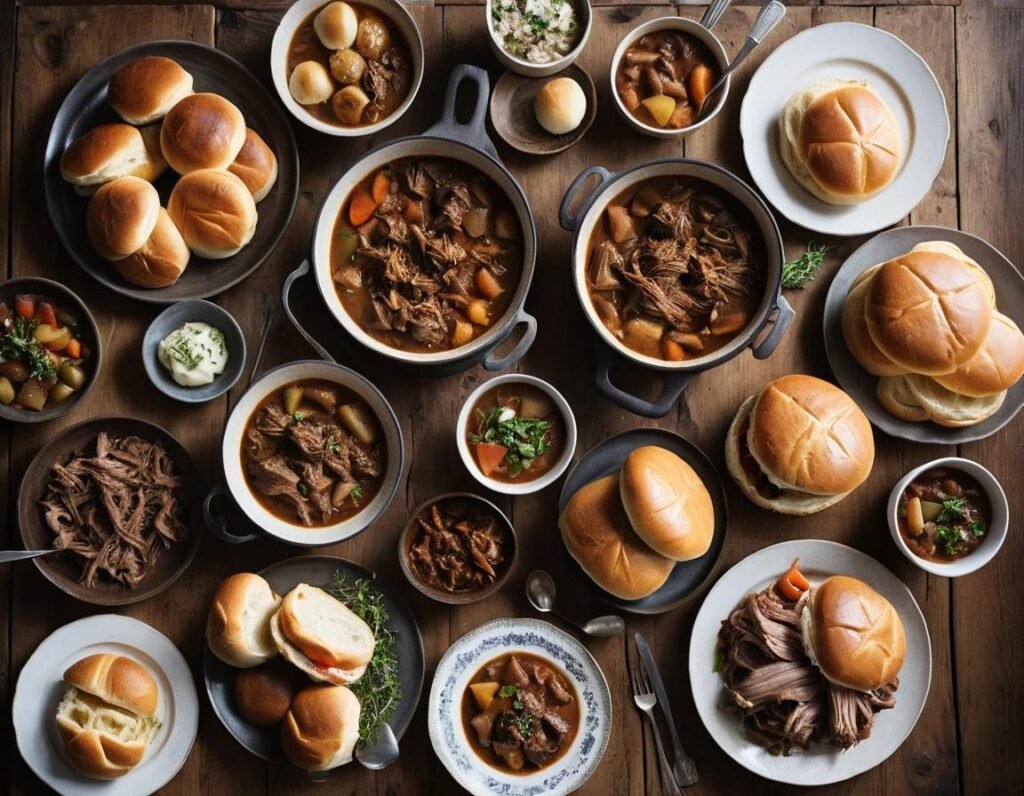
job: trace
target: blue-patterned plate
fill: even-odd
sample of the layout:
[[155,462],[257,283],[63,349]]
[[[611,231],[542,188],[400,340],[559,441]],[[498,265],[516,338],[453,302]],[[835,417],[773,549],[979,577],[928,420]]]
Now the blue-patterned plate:
[[[597,768],[607,746],[612,720],[611,696],[604,676],[596,661],[579,641],[548,622],[534,619],[498,619],[467,633],[450,647],[438,665],[430,692],[428,716],[430,738],[436,754],[457,782],[475,796],[498,794],[505,796],[534,796],[538,794],[565,794],[579,789]],[[486,663],[496,657],[514,651],[523,651],[549,659],[571,680],[581,701],[580,727],[569,750],[551,765],[534,773],[510,774],[489,766],[473,749],[463,727],[461,713],[462,698],[471,678]]]

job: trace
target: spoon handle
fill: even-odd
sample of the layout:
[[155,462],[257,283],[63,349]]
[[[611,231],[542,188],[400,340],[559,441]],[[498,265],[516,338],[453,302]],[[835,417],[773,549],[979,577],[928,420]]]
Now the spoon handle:
[[48,549],[44,550],[30,550],[32,551],[18,550],[0,551],[0,563],[4,563],[35,558],[57,552],[55,549]]
[[720,19],[731,4],[733,0],[712,0],[701,19],[700,24],[710,31]]
[[786,7],[778,0],[773,0],[763,6],[756,19],[748,37],[758,44],[766,37],[783,18],[786,13]]

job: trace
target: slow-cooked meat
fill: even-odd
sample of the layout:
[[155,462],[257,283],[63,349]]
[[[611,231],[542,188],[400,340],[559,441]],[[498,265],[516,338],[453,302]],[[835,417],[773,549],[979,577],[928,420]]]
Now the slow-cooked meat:
[[161,551],[186,538],[189,531],[182,522],[182,484],[173,461],[161,444],[134,437],[114,438],[101,431],[94,442],[74,454],[68,463],[54,463],[46,494],[40,502],[47,525],[55,535],[53,547],[70,552],[83,567],[79,581],[91,588],[102,575],[129,588],[137,587],[156,562]]
[[482,507],[466,501],[452,499],[429,507],[416,517],[412,544],[408,552],[408,564],[418,579],[431,587],[451,592],[469,591],[480,588],[494,581],[506,560],[506,534],[493,514]]

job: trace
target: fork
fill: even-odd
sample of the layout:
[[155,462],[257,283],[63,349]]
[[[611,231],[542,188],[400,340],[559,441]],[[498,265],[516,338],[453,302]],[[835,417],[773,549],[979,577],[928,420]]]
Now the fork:
[[661,785],[662,793],[668,796],[681,796],[681,791],[675,779],[665,753],[660,733],[653,710],[657,703],[657,699],[650,684],[647,674],[638,660],[635,664],[629,666],[629,671],[634,701],[637,706],[649,719],[655,740],[658,754]]

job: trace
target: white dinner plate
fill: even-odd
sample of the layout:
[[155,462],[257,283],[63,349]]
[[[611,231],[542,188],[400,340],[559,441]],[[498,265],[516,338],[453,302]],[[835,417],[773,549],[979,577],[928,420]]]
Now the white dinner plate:
[[[13,700],[13,722],[18,748],[24,760],[40,779],[64,796],[135,796],[152,793],[166,785],[181,769],[194,743],[198,726],[198,699],[193,679],[185,660],[173,643],[162,634],[141,621],[118,615],[107,614],[84,618],[61,627],[43,641],[28,660],[18,679]],[[95,653],[116,653],[136,660],[153,675],[160,692],[156,717],[162,725],[141,764],[121,778],[108,781],[91,779],[77,772],[63,756],[54,718],[65,689],[62,677],[67,668],[82,658]]]
[[[792,37],[769,55],[751,79],[741,107],[740,124],[745,159],[753,180],[769,202],[787,219],[805,228],[827,234],[847,236],[871,233],[900,221],[925,197],[942,165],[949,136],[950,125],[943,92],[925,60],[894,35],[866,25],[844,22],[815,26]],[[810,85],[828,79],[867,80],[890,107],[900,127],[903,160],[895,179],[878,195],[853,206],[830,205],[813,196],[791,176],[778,151],[777,119],[791,95]]]
[[[894,753],[914,728],[928,696],[932,666],[930,640],[926,622],[911,592],[897,577],[871,557],[844,545],[820,540],[796,540],[769,546],[747,557],[727,571],[708,594],[694,623],[689,659],[690,682],[698,713],[711,736],[734,761],[766,779],[799,786],[816,786],[842,781],[876,767]],[[798,750],[788,757],[776,756],[746,738],[738,713],[728,707],[720,673],[713,671],[719,626],[749,593],[761,591],[787,571],[794,558],[800,558],[800,568],[814,587],[829,576],[843,574],[863,580],[892,603],[902,620],[906,636],[906,656],[900,673],[895,707],[877,714],[868,738],[846,752],[826,743],[813,742],[807,751]]]

